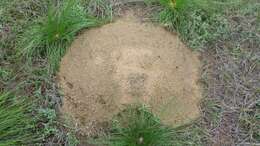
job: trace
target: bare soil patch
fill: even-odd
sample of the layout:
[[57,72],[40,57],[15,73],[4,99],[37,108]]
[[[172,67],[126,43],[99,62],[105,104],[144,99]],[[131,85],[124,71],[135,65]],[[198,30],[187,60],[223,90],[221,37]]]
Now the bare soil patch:
[[199,109],[198,104],[201,98],[201,90],[198,82],[199,78],[200,61],[197,54],[188,49],[180,40],[177,35],[171,33],[158,26],[148,23],[141,23],[130,10],[125,16],[112,23],[99,28],[88,30],[78,37],[73,43],[70,49],[62,60],[59,75],[59,83],[64,93],[63,105],[61,111],[65,114],[70,116],[77,127],[83,135],[90,135],[96,132],[101,125],[109,120],[129,104],[145,104],[149,106],[154,114],[160,117],[163,123],[172,126],[182,125],[199,116]]

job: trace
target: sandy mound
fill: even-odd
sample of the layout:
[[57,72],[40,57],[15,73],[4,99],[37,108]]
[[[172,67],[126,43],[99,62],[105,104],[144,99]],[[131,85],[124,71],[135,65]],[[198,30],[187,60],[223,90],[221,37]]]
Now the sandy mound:
[[195,118],[199,115],[198,103],[201,97],[200,89],[198,84],[200,63],[197,55],[185,47],[178,37],[168,32],[162,28],[151,24],[144,24],[140,22],[133,15],[129,14],[115,22],[104,26],[100,28],[92,29],[87,31],[76,39],[68,52],[62,61],[59,76],[59,83],[65,95],[62,111],[72,117],[73,121],[83,134],[87,135],[92,133],[99,124],[103,123],[119,112],[123,108],[125,104],[138,103],[144,103],[150,106],[153,112],[159,116],[163,122],[169,125],[176,126],[186,123]]

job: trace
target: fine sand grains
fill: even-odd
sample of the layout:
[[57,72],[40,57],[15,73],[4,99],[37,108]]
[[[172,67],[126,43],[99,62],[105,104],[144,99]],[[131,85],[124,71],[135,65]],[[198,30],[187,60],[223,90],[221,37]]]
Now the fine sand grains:
[[71,117],[73,122],[83,135],[90,135],[96,132],[101,124],[109,120],[128,104],[141,103],[151,107],[152,112],[161,118],[163,123],[172,126],[182,125],[199,116],[199,109],[198,104],[201,98],[201,91],[198,83],[199,77],[200,62],[197,55],[187,48],[184,45],[177,36],[160,27],[147,23],[141,23],[132,13],[128,13],[123,17],[112,23],[99,28],[88,30],[78,37],[73,43],[65,56],[62,60],[59,75],[59,83],[64,95],[63,105],[61,111],[62,113]]

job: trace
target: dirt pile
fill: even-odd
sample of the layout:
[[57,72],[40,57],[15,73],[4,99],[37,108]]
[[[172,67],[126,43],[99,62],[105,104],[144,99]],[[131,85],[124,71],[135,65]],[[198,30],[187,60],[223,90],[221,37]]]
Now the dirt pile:
[[127,104],[138,103],[143,103],[151,107],[152,111],[161,118],[164,123],[169,125],[176,126],[186,123],[195,118],[199,115],[198,103],[201,98],[200,88],[198,84],[200,63],[198,56],[184,46],[177,36],[167,31],[160,27],[147,23],[141,23],[131,12],[115,22],[99,28],[88,30],[76,39],[62,61],[59,74],[59,83],[65,95],[62,112],[72,117],[73,121],[84,135],[88,135],[94,132],[100,124],[111,119],[115,115]]

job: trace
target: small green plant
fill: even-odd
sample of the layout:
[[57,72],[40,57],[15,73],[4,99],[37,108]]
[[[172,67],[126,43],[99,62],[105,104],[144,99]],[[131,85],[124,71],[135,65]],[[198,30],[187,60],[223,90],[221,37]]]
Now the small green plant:
[[103,144],[110,146],[171,146],[172,144],[171,138],[172,134],[172,130],[169,128],[161,124],[160,120],[150,112],[149,112],[147,108],[143,106],[139,107],[134,106],[134,107],[130,106],[130,107],[123,111],[113,120],[112,127],[110,134],[104,138]]
[[93,144],[101,145],[114,146],[170,146],[177,145],[175,146],[194,145],[203,145],[204,129],[193,124],[185,125],[173,128],[165,125],[161,122],[159,118],[154,115],[146,106],[129,105],[126,109],[119,113],[112,121],[111,127],[107,134],[104,136],[95,140],[93,140]]
[[67,140],[68,138],[67,142],[69,146],[77,146],[79,144],[79,140],[76,138],[75,134],[71,133],[67,133]]
[[13,95],[9,93],[3,93],[1,94],[0,95],[0,146],[6,146],[23,145],[35,142],[38,138],[37,134],[34,134],[33,129],[34,131],[35,124],[33,120],[28,114],[30,110],[30,106],[29,106],[28,102],[26,102],[25,98],[18,98]]
[[75,36],[81,29],[95,26],[99,25],[99,21],[95,18],[87,15],[82,7],[78,1],[74,0],[66,0],[57,6],[49,6],[48,13],[46,17],[40,18],[31,26],[29,26],[27,31],[21,36],[21,42],[19,46],[21,49],[20,53],[25,56],[27,60],[31,62],[35,57],[47,57],[48,61],[50,65],[50,72],[54,72],[57,71],[61,57],[65,54],[67,46],[69,45]]

